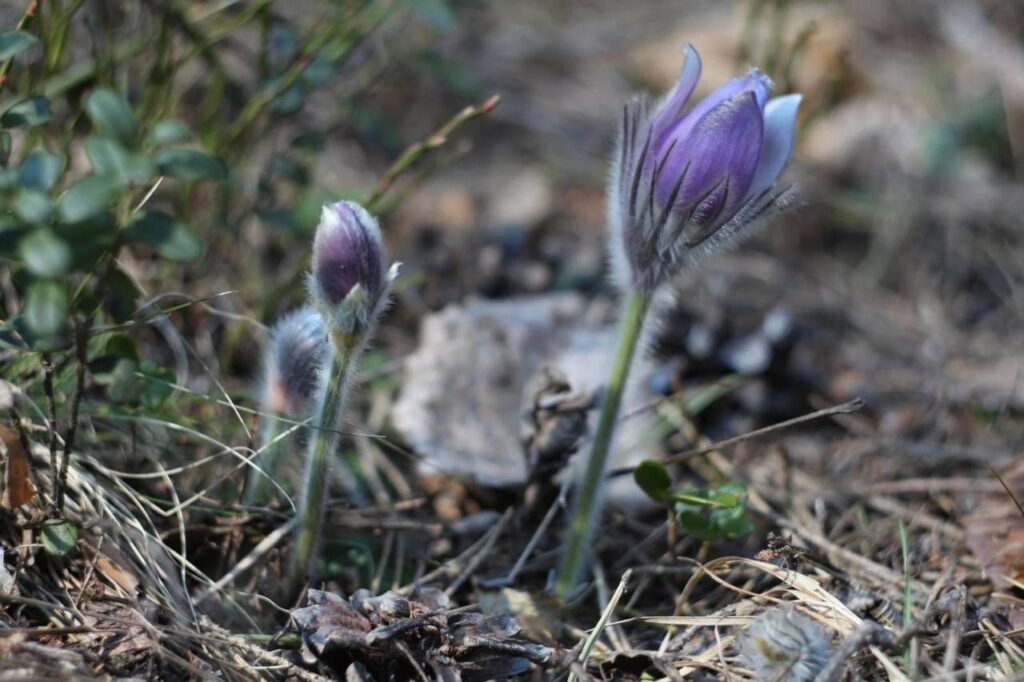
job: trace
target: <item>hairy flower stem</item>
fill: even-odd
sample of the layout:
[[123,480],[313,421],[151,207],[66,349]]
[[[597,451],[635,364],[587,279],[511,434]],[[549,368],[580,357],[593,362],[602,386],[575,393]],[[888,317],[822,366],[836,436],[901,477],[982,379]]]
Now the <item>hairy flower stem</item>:
[[601,516],[600,498],[606,464],[613,440],[622,398],[649,304],[649,295],[635,289],[629,297],[620,327],[619,341],[607,389],[603,401],[598,424],[582,481],[577,491],[561,562],[555,584],[555,593],[564,600],[572,596],[587,560],[590,540]]
[[321,532],[327,487],[331,478],[329,474],[330,460],[336,443],[344,405],[349,392],[350,371],[356,364],[360,349],[358,344],[337,344],[334,349],[329,371],[323,378],[319,417],[316,423],[315,432],[311,434],[302,485],[299,513],[300,519],[292,549],[287,578],[287,591],[290,596],[296,595],[304,579],[315,573],[315,553]]

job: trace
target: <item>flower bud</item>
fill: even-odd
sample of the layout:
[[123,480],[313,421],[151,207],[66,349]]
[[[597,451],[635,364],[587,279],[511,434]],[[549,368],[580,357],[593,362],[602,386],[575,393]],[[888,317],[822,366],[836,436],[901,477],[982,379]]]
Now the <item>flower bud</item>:
[[322,317],[313,307],[305,306],[280,319],[271,331],[266,357],[263,408],[266,412],[285,415],[294,419],[304,419],[312,413],[313,404],[317,391],[319,374],[328,358],[329,348],[326,330]]
[[310,286],[313,302],[324,316],[332,336],[347,343],[367,330],[385,303],[390,285],[397,271],[397,264],[385,273],[381,234],[376,219],[355,202],[342,201],[324,206],[314,240]]
[[814,620],[798,612],[792,605],[787,604],[782,606],[769,608],[752,621],[739,638],[740,660],[754,673],[754,679],[773,680],[780,682],[811,682],[826,665],[833,653],[830,635]]
[[674,89],[653,111],[644,98],[633,99],[625,107],[617,154],[609,182],[609,222],[613,234],[612,247],[620,277],[626,284],[650,292],[687,263],[700,258],[726,242],[754,220],[784,205],[786,192],[775,192],[772,187],[791,156],[799,94],[768,99],[773,86],[768,76],[753,68],[745,76],[728,81],[684,113],[685,107],[699,79],[702,65],[696,51],[688,44],[682,73]]

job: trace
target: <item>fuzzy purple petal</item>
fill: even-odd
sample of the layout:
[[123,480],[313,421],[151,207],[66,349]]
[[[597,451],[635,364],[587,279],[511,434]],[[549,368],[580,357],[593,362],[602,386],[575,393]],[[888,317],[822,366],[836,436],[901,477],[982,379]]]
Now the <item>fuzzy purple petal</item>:
[[755,194],[771,187],[788,162],[792,150],[795,131],[795,122],[802,95],[794,94],[771,99],[766,105],[764,117],[764,135],[760,157],[749,192]]
[[[675,143],[666,149],[667,156],[658,162],[663,164],[655,182],[655,198],[661,206],[674,198],[672,211],[688,213],[699,205],[701,214],[693,217],[701,222],[720,217],[725,220],[740,206],[749,189],[759,157],[763,135],[763,119],[755,93],[743,90],[707,112],[685,138],[672,137]],[[680,191],[675,191],[681,179]]]
[[755,68],[742,77],[731,79],[716,89],[700,101],[674,124],[663,129],[655,139],[654,148],[656,152],[662,151],[673,139],[682,140],[692,134],[697,125],[705,115],[719,105],[741,93],[752,92],[755,97],[759,112],[763,112],[764,108],[772,89],[772,82],[763,72]]
[[660,105],[652,121],[652,131],[653,139],[658,140],[664,131],[675,125],[681,118],[684,109],[700,77],[702,69],[702,61],[692,44],[687,44],[684,51],[685,55],[682,70],[675,86]]

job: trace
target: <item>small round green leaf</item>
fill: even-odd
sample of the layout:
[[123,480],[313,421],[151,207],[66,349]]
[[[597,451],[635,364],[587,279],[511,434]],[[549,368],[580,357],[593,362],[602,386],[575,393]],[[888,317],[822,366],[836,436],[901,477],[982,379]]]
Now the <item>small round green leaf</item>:
[[71,552],[75,547],[78,537],[77,528],[70,522],[64,519],[47,519],[43,524],[41,534],[41,541],[46,552],[52,556],[64,556]]
[[25,322],[31,331],[40,336],[47,336],[55,334],[64,327],[68,311],[69,299],[67,289],[62,283],[54,281],[40,281],[33,284],[28,291],[24,311]]
[[156,155],[156,162],[160,173],[186,180],[218,180],[224,176],[224,168],[220,161],[202,152],[192,149],[182,148],[161,149]]
[[661,463],[652,459],[645,459],[634,470],[634,478],[639,487],[652,499],[657,502],[665,502],[670,498],[672,482],[670,475]]
[[158,146],[183,142],[189,139],[191,133],[187,125],[183,122],[179,120],[164,120],[155,124],[147,139],[148,144],[152,146]]
[[138,368],[143,377],[144,387],[140,397],[141,403],[149,409],[156,409],[173,394],[177,377],[174,371],[168,368],[161,367],[149,361],[143,361]]
[[125,237],[151,246],[163,257],[171,260],[190,261],[197,259],[202,254],[202,241],[182,222],[165,213],[157,211],[147,211],[139,214],[125,230]]
[[71,262],[71,251],[66,243],[47,228],[37,228],[21,240],[19,251],[21,257],[29,271],[38,276],[46,278],[56,277],[65,273]]
[[6,110],[0,118],[0,126],[7,128],[30,127],[40,125],[52,120],[52,112],[47,98],[40,96],[36,96],[18,101]]
[[134,115],[129,105],[120,94],[105,88],[99,88],[91,92],[85,101],[85,109],[88,116],[99,130],[118,139],[125,144],[132,144],[136,134],[136,123]]
[[29,188],[20,188],[13,201],[13,208],[16,215],[26,222],[38,224],[48,222],[52,216],[54,208],[53,203],[48,193]]
[[153,176],[155,169],[152,159],[144,153],[129,151],[115,139],[105,136],[98,136],[94,135],[86,139],[85,144],[86,152],[97,174],[110,176],[116,180],[119,185],[125,186],[143,183]]
[[128,358],[121,358],[116,364],[111,374],[111,381],[108,391],[108,396],[113,403],[126,404],[135,402],[141,393],[144,385],[142,379],[137,376],[138,364],[135,360]]
[[38,39],[33,35],[24,31],[18,30],[11,30],[0,33],[0,60],[6,60],[11,58],[22,52],[37,43]]
[[91,175],[77,181],[69,187],[60,200],[59,209],[61,218],[66,222],[80,222],[105,210],[114,198],[117,190],[117,181],[113,177],[102,175]]
[[36,150],[29,154],[22,163],[19,172],[19,180],[23,186],[46,192],[52,189],[64,171],[66,161],[64,156],[44,150]]

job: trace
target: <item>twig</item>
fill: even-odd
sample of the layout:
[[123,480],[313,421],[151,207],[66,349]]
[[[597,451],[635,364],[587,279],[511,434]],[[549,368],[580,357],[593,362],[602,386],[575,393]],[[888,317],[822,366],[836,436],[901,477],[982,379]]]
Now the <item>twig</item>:
[[486,581],[487,586],[495,587],[514,584],[515,580],[543,536],[553,521],[558,510],[565,507],[568,478],[567,483],[562,486],[560,493],[543,518],[512,568],[506,576]]
[[468,563],[465,568],[445,591],[446,594],[450,596],[472,575],[482,562],[485,557],[490,553],[494,545],[503,532],[505,527],[512,516],[513,509],[509,507],[488,534],[487,539],[479,551]]
[[48,445],[50,461],[52,501],[56,510],[59,491],[59,466],[57,456],[57,421],[53,382],[54,369],[50,353],[44,352],[41,356],[41,362],[44,372],[43,387],[47,400],[49,441]]
[[[704,446],[668,456],[662,459],[662,463],[668,464],[681,462],[693,457],[705,454],[780,430],[825,417],[854,412],[863,408],[865,404],[859,397],[844,403],[820,410],[743,434]],[[631,474],[636,466],[616,468],[608,473],[609,478]]]
[[75,378],[75,386],[71,403],[68,430],[64,442],[63,458],[61,462],[59,474],[55,482],[55,505],[58,516],[63,513],[64,501],[70,459],[77,431],[79,411],[83,396],[87,366],[87,342],[89,327],[88,322],[82,323],[76,321],[75,328],[76,371]]
[[493,95],[479,105],[466,107],[424,140],[407,147],[384,174],[371,194],[363,203],[367,210],[373,211],[383,197],[401,174],[426,154],[444,145],[451,134],[463,125],[492,111],[500,101],[500,95]]
[[986,464],[992,473],[997,479],[1002,487],[1018,509],[1022,517],[1024,517],[1024,507],[999,473],[990,462],[986,462]]
[[196,605],[215,593],[218,592],[231,583],[258,561],[278,543],[284,537],[293,530],[298,521],[298,517],[294,516],[269,534],[254,547],[252,551],[236,564],[229,572],[212,584],[193,601]]
[[[598,622],[587,638],[577,660],[582,665],[584,665],[593,647],[617,606],[626,588],[632,573],[632,569],[627,569],[624,573],[617,588],[611,597]],[[572,673],[569,677],[569,682],[575,682],[577,679],[576,673]]]

